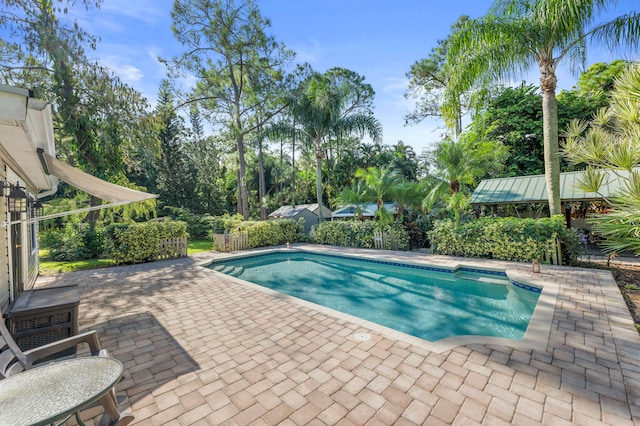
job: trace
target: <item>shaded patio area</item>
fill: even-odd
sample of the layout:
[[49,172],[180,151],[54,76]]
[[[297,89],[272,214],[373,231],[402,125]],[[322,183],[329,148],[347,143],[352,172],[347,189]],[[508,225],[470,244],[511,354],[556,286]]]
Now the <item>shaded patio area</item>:
[[[360,321],[247,285],[199,266],[221,254],[209,253],[184,259],[40,277],[38,286],[81,285],[80,330],[97,329],[102,345],[125,364],[126,379],[117,388],[127,392],[136,424],[147,425],[301,425],[538,424],[634,425],[640,423],[640,337],[609,271],[545,266],[537,278],[560,285],[546,349],[517,348],[498,344],[467,344],[437,354],[399,334],[387,334]],[[340,249],[345,252],[445,265],[460,264],[460,259],[409,253]],[[507,266],[531,277],[531,265],[464,259],[465,264],[499,268]],[[358,331],[372,334],[372,340],[361,342],[353,338]]]

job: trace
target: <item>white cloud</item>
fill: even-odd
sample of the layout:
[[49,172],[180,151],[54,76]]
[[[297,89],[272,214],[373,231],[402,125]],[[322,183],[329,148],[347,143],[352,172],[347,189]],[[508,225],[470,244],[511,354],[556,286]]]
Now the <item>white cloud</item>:
[[409,81],[407,78],[388,77],[379,81],[379,82],[382,87],[382,92],[387,93],[397,93],[404,94],[408,87]]
[[136,83],[142,80],[144,73],[138,68],[126,62],[126,60],[120,57],[110,56],[106,57],[102,57],[100,61],[102,65],[113,71],[124,82],[133,86]]
[[295,61],[298,63],[308,63],[312,65],[316,65],[321,62],[322,58],[324,55],[324,50],[320,44],[317,40],[310,40],[306,43],[295,44],[287,46],[295,52],[296,52],[296,57]]
[[144,22],[148,24],[152,24],[157,22],[170,13],[171,7],[171,2],[159,0],[109,0],[102,3],[101,7],[101,11],[114,17],[120,16],[124,16]]
[[194,88],[198,82],[198,78],[194,75],[190,73],[187,75],[177,79],[177,86],[183,89],[184,90],[188,91]]

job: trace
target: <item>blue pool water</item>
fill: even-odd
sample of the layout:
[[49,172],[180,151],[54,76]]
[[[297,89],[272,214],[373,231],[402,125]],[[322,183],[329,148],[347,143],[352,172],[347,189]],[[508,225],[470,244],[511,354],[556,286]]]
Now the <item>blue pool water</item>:
[[431,341],[458,335],[480,335],[522,339],[538,299],[539,289],[525,289],[512,284],[504,273],[493,271],[463,270],[454,274],[445,270],[428,270],[426,266],[402,265],[394,263],[303,252],[278,252],[211,263],[209,268],[293,296],[377,323],[408,334]]

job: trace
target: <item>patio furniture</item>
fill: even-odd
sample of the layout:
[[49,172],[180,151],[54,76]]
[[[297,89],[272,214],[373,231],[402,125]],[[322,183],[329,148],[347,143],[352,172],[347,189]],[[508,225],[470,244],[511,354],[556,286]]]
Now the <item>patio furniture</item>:
[[84,357],[49,363],[11,376],[0,381],[0,425],[42,425],[58,422],[64,422],[75,415],[78,425],[84,425],[79,414],[80,410],[93,402],[111,400],[111,391],[122,375],[123,367],[119,360],[105,357]]
[[[28,350],[23,352],[12,338],[5,324],[4,320],[0,320],[0,379],[6,379],[24,371],[34,368],[39,361],[50,359],[54,356],[76,347],[82,343],[88,344],[92,357],[85,358],[108,358],[108,352],[101,348],[96,332],[92,331],[86,332]],[[105,409],[110,425],[123,426],[131,422],[134,418],[131,414],[121,414],[118,407],[118,399],[115,392],[115,385],[122,379],[122,370],[117,380],[100,400]]]
[[[25,351],[78,334],[80,292],[77,285],[67,285],[34,289],[21,292],[4,315],[7,320],[7,326],[13,339],[21,350]],[[66,354],[74,354],[76,348],[72,347]]]

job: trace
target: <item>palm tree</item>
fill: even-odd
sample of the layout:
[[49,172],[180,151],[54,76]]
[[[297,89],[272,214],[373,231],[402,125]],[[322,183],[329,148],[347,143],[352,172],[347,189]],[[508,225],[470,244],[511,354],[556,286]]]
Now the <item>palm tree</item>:
[[587,42],[604,44],[613,49],[622,46],[637,47],[640,36],[640,14],[633,12],[605,23],[594,25],[594,21],[599,14],[615,3],[609,0],[496,0],[489,14],[481,18],[469,21],[453,35],[447,55],[447,61],[452,71],[452,79],[446,89],[445,112],[451,122],[456,118],[458,96],[476,84],[511,77],[537,64],[540,70],[540,86],[543,97],[543,124],[545,173],[551,215],[561,214],[559,179],[558,126],[557,105],[555,93],[557,81],[556,70],[559,64],[566,61],[576,71],[585,64]]
[[352,188],[344,188],[335,201],[341,206],[352,205],[355,207],[355,214],[358,220],[364,220],[363,211],[363,207],[369,200],[367,192],[367,189],[361,181],[352,184]]
[[423,182],[415,182],[401,179],[392,191],[392,198],[397,204],[397,210],[398,218],[402,219],[404,211],[409,208],[413,208],[417,206],[420,206],[423,198],[423,193],[426,186]]
[[[330,70],[323,74],[313,73],[304,81],[290,103],[290,112],[296,118],[297,128],[289,129],[280,128],[279,132],[301,135],[298,139],[312,143],[315,151],[316,165],[316,187],[317,203],[322,207],[322,164],[325,157],[324,145],[328,137],[339,134],[343,136],[358,135],[363,138],[367,133],[375,142],[381,138],[382,131],[380,122],[371,114],[371,106],[373,95],[373,91],[369,85],[363,83],[363,78],[350,71],[336,68]],[[319,209],[319,217],[320,223],[324,220],[321,209]]]
[[445,196],[449,210],[453,211],[457,222],[460,222],[460,211],[468,207],[468,199],[465,203],[468,191],[467,187],[475,183],[478,178],[495,172],[503,168],[503,164],[508,155],[508,150],[504,145],[491,141],[479,141],[475,133],[467,132],[458,140],[445,139],[439,143],[434,153],[434,160],[438,171],[436,176],[440,182],[434,185],[429,193],[425,198],[423,205],[432,206],[436,200]]
[[375,202],[378,208],[376,214],[379,218],[382,224],[388,220],[388,215],[383,204],[388,201],[392,201],[394,192],[401,181],[401,177],[395,169],[387,168],[378,168],[370,167],[366,169],[357,169],[355,177],[361,179],[365,187],[368,200]]

